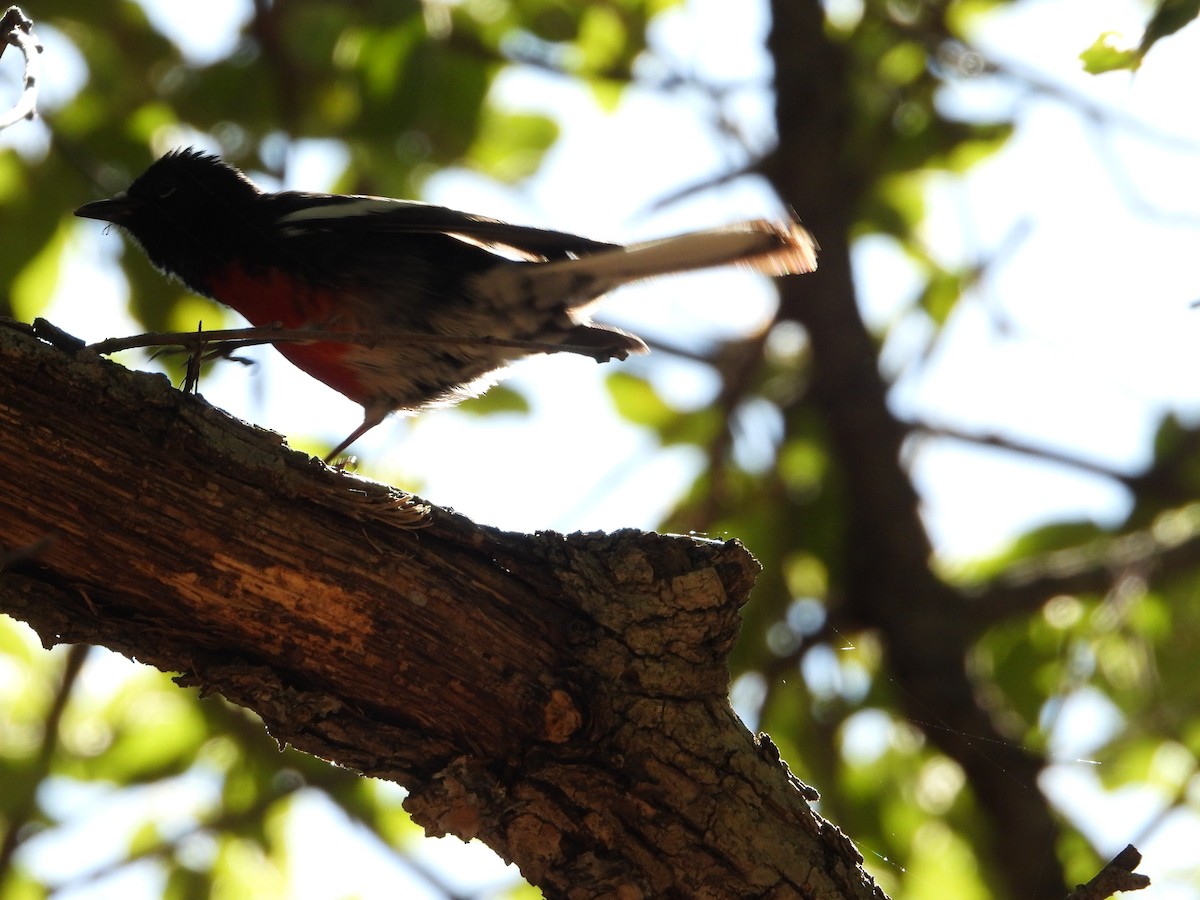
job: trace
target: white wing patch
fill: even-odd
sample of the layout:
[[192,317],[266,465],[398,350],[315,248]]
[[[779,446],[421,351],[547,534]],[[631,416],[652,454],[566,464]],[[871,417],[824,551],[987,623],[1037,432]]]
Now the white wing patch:
[[364,196],[355,196],[344,202],[314,204],[280,217],[276,224],[285,229],[293,226],[303,229],[302,222],[332,220],[393,212],[400,208],[420,208],[431,206],[423,202]]
[[367,196],[352,196],[343,202],[314,204],[279,217],[274,224],[286,236],[298,236],[320,227],[321,223],[375,215],[395,214],[401,210],[411,210],[418,213],[415,217],[419,222],[419,210],[431,210],[442,214],[448,220],[441,223],[429,222],[427,226],[411,228],[414,233],[440,234],[480,248],[507,259],[515,261],[543,260],[544,256],[491,237],[481,237],[470,233],[470,226],[476,221],[474,217],[424,202]]

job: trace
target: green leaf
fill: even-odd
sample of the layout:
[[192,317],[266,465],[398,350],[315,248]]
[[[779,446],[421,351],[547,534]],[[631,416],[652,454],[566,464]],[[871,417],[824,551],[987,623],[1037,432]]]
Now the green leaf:
[[165,102],[158,101],[144,104],[131,114],[127,122],[129,133],[132,139],[139,142],[148,144],[162,128],[176,124],[178,120],[174,109]]
[[987,126],[981,126],[978,130],[978,136],[961,142],[945,158],[945,166],[950,172],[964,173],[985,159],[995,154],[1006,145],[1014,130],[1012,125],[1008,123]]
[[365,85],[372,96],[381,99],[391,97],[402,74],[402,70],[409,57],[424,35],[419,20],[412,19],[401,26],[387,31],[365,30],[354,35],[361,48],[354,58],[361,65]]
[[951,0],[946,11],[946,24],[951,32],[960,37],[972,37],[998,7],[1007,6],[1010,0]]
[[1159,463],[1172,460],[1178,456],[1189,444],[1190,431],[1175,414],[1169,413],[1163,417],[1155,434],[1153,445],[1155,462]]
[[221,841],[213,869],[214,890],[212,896],[216,900],[232,900],[236,898],[253,897],[257,900],[285,900],[290,894],[286,876],[273,857],[266,854],[261,844],[227,835]]
[[180,295],[178,301],[169,309],[168,326],[169,330],[188,331],[196,330],[201,327],[206,331],[217,330],[229,327],[238,327],[236,316],[232,311],[216,302],[194,294],[186,293]]
[[1086,71],[1092,74],[1100,74],[1105,72],[1123,70],[1136,70],[1140,64],[1141,56],[1137,50],[1130,48],[1122,48],[1115,43],[1120,36],[1114,32],[1105,32],[1099,36],[1093,44],[1079,54]]
[[26,180],[28,176],[20,157],[11,150],[0,153],[0,206],[7,205],[17,200],[27,193],[29,186]]
[[590,93],[597,106],[607,113],[611,113],[616,110],[623,95],[623,86],[618,82],[606,79],[591,79],[589,83]]
[[461,411],[471,415],[481,416],[502,413],[511,413],[526,415],[531,411],[527,398],[520,392],[505,385],[496,385],[483,394],[464,403],[457,408]]
[[5,874],[4,889],[5,900],[41,900],[50,896],[47,886],[37,881],[20,866],[11,866]]
[[616,10],[601,4],[588,5],[579,27],[577,42],[582,54],[582,68],[584,72],[601,73],[615,67],[621,59],[628,41],[628,34],[624,23]]
[[991,558],[980,560],[962,569],[958,576],[962,583],[969,583],[994,578],[1013,567],[1034,559],[1037,566],[1044,566],[1055,561],[1048,556],[1060,550],[1074,555],[1077,562],[1100,555],[1112,539],[1112,535],[1090,520],[1077,520],[1052,523],[1032,529],[1011,542],[1009,546]]
[[111,745],[98,756],[65,761],[65,774],[80,774],[121,784],[146,783],[183,772],[191,765],[208,731],[197,707],[195,694],[177,689],[162,673],[148,672],[144,676],[133,679],[117,693],[108,709],[104,711],[114,735]]
[[559,131],[557,124],[548,117],[538,114],[504,112],[488,108],[484,111],[475,140],[467,154],[467,159],[471,165],[498,180],[511,183],[532,175],[540,166],[545,153],[557,139]]
[[160,846],[163,841],[163,836],[155,823],[147,821],[140,824],[131,834],[128,845],[129,856],[138,856],[143,855]]
[[922,46],[915,42],[910,41],[897,44],[885,53],[880,59],[876,67],[878,73],[887,82],[894,85],[908,85],[920,78],[926,72],[927,60],[926,53]]
[[609,393],[619,414],[629,422],[656,430],[660,430],[675,417],[679,414],[661,398],[649,382],[644,379],[619,370],[609,375],[605,382]]
[[200,897],[211,897],[215,895],[213,880],[208,872],[196,872],[189,868],[181,866],[172,866],[163,889],[163,900],[193,900]]
[[956,273],[939,269],[931,274],[919,299],[919,304],[933,322],[940,326],[946,323],[962,294],[963,288],[963,277]]
[[907,238],[924,218],[926,210],[926,192],[929,172],[918,170],[886,177],[880,181],[877,191],[881,204],[886,211],[882,217],[885,221],[885,231]]
[[74,223],[63,222],[55,231],[52,237],[33,258],[20,271],[12,283],[11,300],[15,316],[24,321],[29,321],[41,314],[50,301],[59,281],[61,259]]
[[913,851],[906,864],[906,883],[921,884],[920,890],[912,893],[928,897],[952,897],[958,900],[987,900],[995,896],[984,881],[971,847],[961,836],[942,822],[930,822],[917,825],[910,833],[921,834],[921,839],[914,842]]
[[805,493],[817,490],[828,472],[830,462],[826,448],[821,442],[809,439],[801,436],[786,442],[779,452],[776,465],[780,476],[791,490],[800,493]]
[[45,657],[36,643],[28,626],[3,616],[0,620],[0,656],[9,657],[23,668],[45,662]]

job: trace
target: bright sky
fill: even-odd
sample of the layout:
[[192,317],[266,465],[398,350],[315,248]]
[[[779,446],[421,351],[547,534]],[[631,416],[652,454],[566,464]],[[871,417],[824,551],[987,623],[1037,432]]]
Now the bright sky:
[[[1195,26],[1157,46],[1139,74],[1084,75],[1076,55],[1105,30],[1138,37],[1146,9],[1134,0],[1030,0],[994,19],[979,43],[999,58],[1035,69],[1062,87],[1188,146],[1172,148],[1121,122],[1094,126],[1054,97],[1030,95],[990,79],[947,89],[944,106],[965,115],[1015,111],[1019,130],[1007,149],[962,179],[945,177],[932,182],[927,243],[953,262],[986,258],[1024,227],[1025,237],[959,308],[937,353],[918,365],[922,329],[902,320],[884,349],[885,368],[906,373],[893,390],[894,409],[906,417],[1007,435],[1124,470],[1146,464],[1155,418],[1169,408],[1193,419],[1200,407],[1196,365],[1200,318],[1188,305],[1200,295],[1200,278],[1192,261],[1200,220],[1200,186],[1195,175],[1200,122],[1193,96],[1200,37]],[[452,409],[384,424],[354,448],[376,474],[478,520],[517,530],[652,527],[701,464],[696,453],[662,449],[614,417],[594,362],[563,356],[528,361],[511,380],[532,398],[535,416],[477,418]],[[549,111],[563,122],[563,136],[540,176],[519,191],[495,186],[463,172],[439,175],[426,199],[498,217],[613,239],[648,237],[774,211],[778,203],[758,185],[738,185],[652,216],[643,211],[656,198],[720,168],[698,103],[631,90],[612,116],[595,108],[586,92],[544,76],[513,72],[497,88],[507,103]],[[912,464],[939,552],[953,560],[987,553],[1034,524],[1071,515],[1116,522],[1129,503],[1120,489],[1094,477],[944,440],[916,444]],[[665,281],[614,296],[606,316],[646,336],[701,340],[750,330],[771,313],[771,289],[751,276],[725,273]],[[319,436],[329,447],[360,422],[358,408],[266,352],[253,374],[232,366],[201,383],[209,401],[283,434]],[[655,40],[702,77],[723,81],[765,77],[763,4],[694,0],[655,27]],[[1073,763],[1114,719],[1099,700],[1085,697],[1067,718],[1081,742],[1061,745],[1066,763],[1047,776],[1047,790],[1065,807],[1081,805],[1102,846],[1116,850],[1135,837],[1160,800],[1144,791],[1117,798],[1101,796],[1094,767]],[[98,303],[93,260],[117,254],[120,238],[82,222],[76,237],[79,262],[49,317],[89,340],[130,332],[117,282],[109,305]],[[902,315],[914,282],[908,264],[883,240],[862,241],[854,256],[866,316],[878,329]],[[209,0],[201,16],[182,18],[186,5],[144,0],[159,25],[201,58],[222,54],[249,4],[243,0]],[[1200,826],[1191,815],[1139,846],[1156,875],[1153,900],[1193,897],[1190,886],[1171,886],[1167,872],[1200,845]],[[703,367],[658,359],[653,369],[629,362],[629,371],[647,372],[668,397],[684,407],[708,403],[716,386]],[[294,157],[287,185],[320,190],[336,166],[325,145],[309,145]],[[748,92],[737,107],[751,133],[770,135],[769,98]],[[458,874],[475,870],[477,855],[464,864],[456,841],[445,848]],[[305,828],[325,848],[331,840],[322,815]],[[69,90],[53,79],[72,75],[47,62],[47,92]],[[1134,211],[1115,182],[1151,206],[1157,214]],[[840,14],[854,14],[854,1],[836,3]],[[58,43],[45,34],[48,59]]]

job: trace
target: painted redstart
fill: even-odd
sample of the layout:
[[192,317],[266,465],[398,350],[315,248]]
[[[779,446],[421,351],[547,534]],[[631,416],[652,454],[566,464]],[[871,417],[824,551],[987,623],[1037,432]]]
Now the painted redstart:
[[[623,284],[659,275],[737,263],[773,275],[809,272],[816,268],[814,242],[798,223],[758,220],[624,247],[560,232],[515,225],[416,201],[296,192],[266,192],[215,156],[187,148],[171,152],[154,163],[121,194],[81,206],[76,215],[117,224],[138,243],[155,266],[196,292],[234,308],[254,325],[342,332],[396,332],[456,339],[373,345],[325,341],[278,343],[275,347],[296,366],[364,407],[364,422],[326,457],[331,460],[392,412],[454,401],[483,392],[507,363],[537,351],[574,351],[604,361],[647,351],[639,337],[590,322],[586,309],[603,294]],[[460,339],[489,338],[539,345],[536,350]]]

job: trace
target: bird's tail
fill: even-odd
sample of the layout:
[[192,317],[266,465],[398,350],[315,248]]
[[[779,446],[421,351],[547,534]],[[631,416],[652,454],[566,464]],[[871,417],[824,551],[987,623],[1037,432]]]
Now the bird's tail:
[[816,269],[816,244],[810,234],[796,222],[780,223],[764,220],[752,220],[721,228],[694,232],[553,262],[523,263],[491,270],[482,276],[490,293],[521,297],[535,306],[577,308],[624,284],[658,276],[729,265],[749,268],[770,275],[801,274]]
[[601,253],[583,259],[594,264],[598,273],[609,271],[622,282],[661,275],[729,265],[738,265],[774,276],[812,272],[816,267],[816,246],[810,234],[796,222],[780,223],[759,219],[720,228],[702,231],[631,245],[620,251]]

